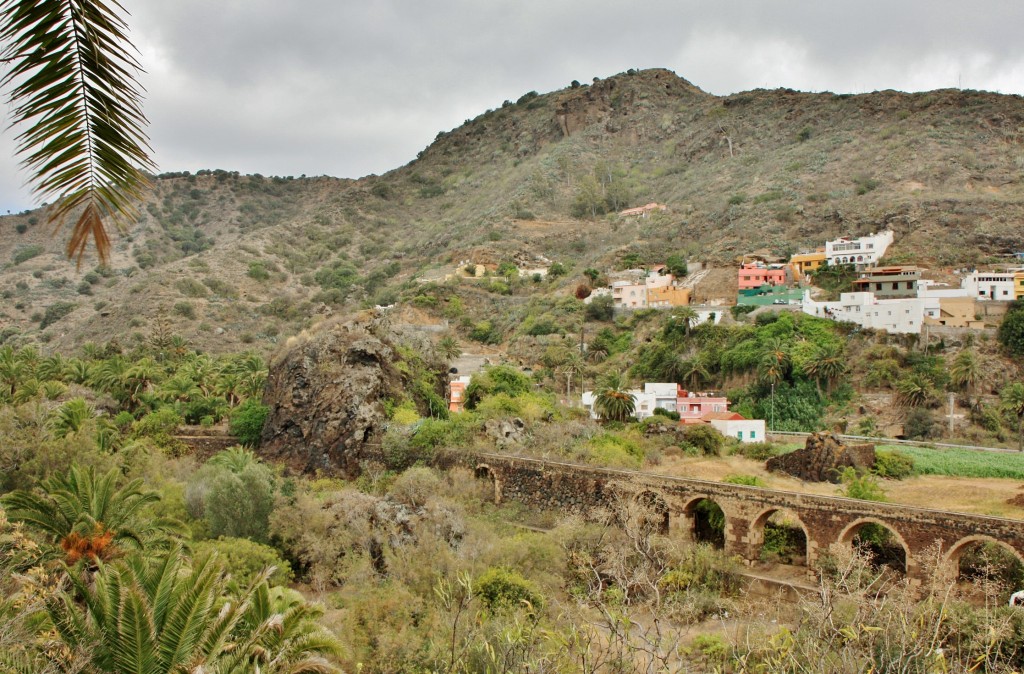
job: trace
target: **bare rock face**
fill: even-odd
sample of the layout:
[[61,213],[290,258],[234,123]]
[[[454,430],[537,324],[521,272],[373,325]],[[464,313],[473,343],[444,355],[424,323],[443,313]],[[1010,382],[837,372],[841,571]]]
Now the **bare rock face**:
[[327,320],[301,336],[291,339],[272,359],[263,401],[270,409],[262,434],[260,454],[286,463],[298,471],[355,474],[358,470],[358,457],[369,444],[379,440],[386,419],[383,400],[401,388],[401,376],[393,366],[397,353],[395,347],[388,339],[377,336],[373,318],[366,316],[346,321],[338,319]]
[[765,465],[768,470],[774,472],[782,472],[807,481],[838,483],[843,469],[850,466],[860,471],[868,471],[875,463],[875,450],[873,444],[845,445],[837,435],[829,432],[812,433],[808,438],[804,448],[791,453],[769,459]]

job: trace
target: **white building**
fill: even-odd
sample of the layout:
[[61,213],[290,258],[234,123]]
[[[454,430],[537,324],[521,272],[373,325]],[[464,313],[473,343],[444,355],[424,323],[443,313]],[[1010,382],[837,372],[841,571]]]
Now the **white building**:
[[843,264],[853,264],[860,268],[876,265],[883,256],[889,246],[893,243],[894,235],[891,230],[880,232],[857,238],[843,237],[837,240],[825,242],[826,263],[832,266]]
[[759,419],[747,419],[736,413],[722,413],[720,414],[711,414],[704,417],[707,422],[724,436],[735,438],[745,443],[763,442],[767,441],[765,420]]
[[807,314],[838,321],[854,323],[864,328],[883,330],[891,333],[910,334],[920,333],[924,318],[938,318],[940,314],[939,299],[930,297],[918,298],[878,299],[871,292],[842,293],[839,301],[818,302],[811,300],[809,290],[804,296],[803,311]]
[[986,300],[1013,301],[1015,297],[1015,271],[999,272],[983,272],[975,271],[961,279],[961,287],[973,297],[979,300]]

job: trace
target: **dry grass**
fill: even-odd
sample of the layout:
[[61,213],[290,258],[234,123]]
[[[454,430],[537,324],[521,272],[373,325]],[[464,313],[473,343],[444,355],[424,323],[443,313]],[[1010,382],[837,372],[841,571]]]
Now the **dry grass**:
[[[1007,500],[1021,493],[1022,485],[1016,480],[993,478],[971,478],[923,475],[900,481],[881,481],[889,502],[967,513],[1005,517],[1024,520],[1024,507],[1009,505]],[[813,483],[769,472],[764,467],[764,463],[737,456],[711,458],[666,457],[660,466],[653,468],[655,472],[678,477],[719,481],[730,475],[744,474],[758,476],[767,488],[830,496],[838,494],[838,486],[828,483]]]

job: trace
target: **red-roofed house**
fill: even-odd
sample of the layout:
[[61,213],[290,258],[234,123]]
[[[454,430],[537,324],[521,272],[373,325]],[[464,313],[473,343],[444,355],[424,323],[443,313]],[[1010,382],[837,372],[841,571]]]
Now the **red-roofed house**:
[[713,412],[703,416],[702,420],[715,428],[726,437],[733,437],[745,443],[762,442],[767,441],[765,421],[760,419],[754,420],[749,420],[734,412]]

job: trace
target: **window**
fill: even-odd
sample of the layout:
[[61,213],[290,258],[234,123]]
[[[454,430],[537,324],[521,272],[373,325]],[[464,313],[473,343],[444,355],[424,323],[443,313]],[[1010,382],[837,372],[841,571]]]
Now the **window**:
[[749,433],[749,438],[752,440],[756,439],[756,431],[752,430]]
[[743,439],[743,432],[741,431],[737,431],[737,439],[742,441]]

